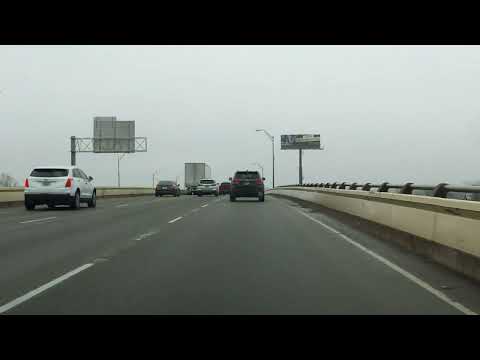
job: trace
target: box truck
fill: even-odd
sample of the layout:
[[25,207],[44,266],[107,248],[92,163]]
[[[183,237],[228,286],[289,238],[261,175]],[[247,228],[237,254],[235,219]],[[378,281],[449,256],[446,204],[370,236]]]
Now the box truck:
[[209,165],[205,163],[185,163],[185,188],[187,193],[191,194],[195,194],[196,189],[201,179],[211,178],[211,169]]

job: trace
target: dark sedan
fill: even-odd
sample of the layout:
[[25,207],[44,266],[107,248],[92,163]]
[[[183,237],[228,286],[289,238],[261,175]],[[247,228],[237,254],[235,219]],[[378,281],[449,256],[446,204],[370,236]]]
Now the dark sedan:
[[155,191],[155,196],[172,195],[176,197],[180,196],[180,189],[178,185],[173,181],[160,181],[157,185]]

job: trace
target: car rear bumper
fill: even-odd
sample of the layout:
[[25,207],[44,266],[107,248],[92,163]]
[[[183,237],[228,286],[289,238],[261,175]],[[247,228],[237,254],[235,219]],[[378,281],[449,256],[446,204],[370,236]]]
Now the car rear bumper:
[[37,193],[33,194],[25,194],[25,202],[28,202],[36,204],[42,204],[63,205],[70,205],[74,198],[67,193],[65,194],[48,194]]
[[205,195],[213,194],[217,194],[217,191],[215,190],[198,190],[197,189],[196,194]]
[[256,197],[263,196],[264,194],[264,189],[260,188],[246,188],[244,189],[232,189],[230,193],[234,197]]
[[156,191],[155,194],[158,195],[176,195],[179,193],[175,191],[168,191],[162,190],[160,191]]

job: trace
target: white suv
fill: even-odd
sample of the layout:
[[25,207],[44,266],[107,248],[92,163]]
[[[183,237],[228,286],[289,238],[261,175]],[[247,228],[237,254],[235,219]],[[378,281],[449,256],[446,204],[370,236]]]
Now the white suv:
[[96,189],[93,183],[93,178],[86,175],[82,170],[75,166],[61,166],[57,167],[38,167],[34,168],[30,175],[25,181],[24,188],[25,206],[27,210],[33,210],[36,205],[47,204],[50,209],[57,205],[70,205],[71,208],[78,209],[81,202],[88,203],[89,207],[96,207]]

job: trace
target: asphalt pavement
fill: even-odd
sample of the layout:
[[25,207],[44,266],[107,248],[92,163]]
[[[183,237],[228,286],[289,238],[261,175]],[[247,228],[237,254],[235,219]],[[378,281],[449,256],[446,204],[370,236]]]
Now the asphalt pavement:
[[[44,208],[29,212],[20,207],[0,210],[0,313],[5,314],[451,314],[480,313],[480,286],[445,269],[367,235],[353,232],[344,225],[289,200],[268,196],[264,203],[251,199],[240,199],[233,203],[226,197],[203,197],[189,196],[156,198],[144,196],[132,198],[99,199],[96,209]],[[448,293],[442,286],[443,280],[455,283],[460,290]]]

